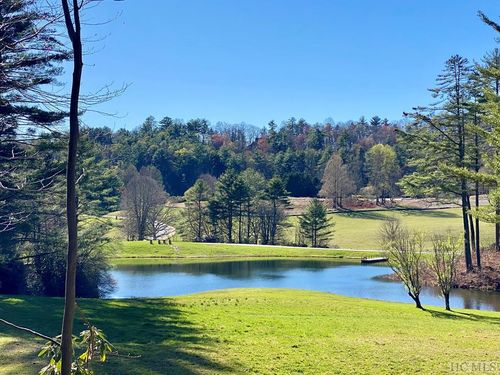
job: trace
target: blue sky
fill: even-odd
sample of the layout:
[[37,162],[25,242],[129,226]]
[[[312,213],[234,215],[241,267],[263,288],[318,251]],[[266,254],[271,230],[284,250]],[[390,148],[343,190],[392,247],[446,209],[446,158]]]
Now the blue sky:
[[187,119],[198,117],[208,118],[213,125],[218,121],[236,123],[245,122],[261,127],[273,119],[279,122],[293,116],[302,117],[311,122],[321,122],[330,117],[339,122],[375,114],[396,120],[413,106],[427,104],[432,101],[427,89],[432,86],[446,59],[453,54],[460,54],[472,60],[481,58],[485,52],[497,46],[494,32],[482,23],[476,15],[479,8],[496,20],[500,14],[500,2],[496,0],[198,0],[129,0],[114,2],[108,0],[87,13],[87,21],[95,22],[113,19],[110,23],[98,26],[86,26],[86,34],[98,40],[87,47],[94,51],[87,56],[84,74],[84,91],[90,91],[110,83],[117,87],[127,83],[131,86],[119,97],[97,108],[102,111],[117,113],[120,117],[104,117],[90,112],[83,118],[88,125],[133,128],[141,124],[148,115]]

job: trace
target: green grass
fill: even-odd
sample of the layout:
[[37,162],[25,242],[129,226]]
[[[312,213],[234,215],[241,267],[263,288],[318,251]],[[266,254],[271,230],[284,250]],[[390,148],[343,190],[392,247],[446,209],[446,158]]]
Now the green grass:
[[[456,234],[461,232],[461,217],[458,209],[435,209],[433,210],[385,210],[377,211],[336,213],[331,215],[335,225],[335,232],[330,245],[339,248],[339,250],[325,249],[294,248],[275,246],[261,246],[195,243],[179,241],[174,241],[173,246],[165,245],[151,244],[147,241],[122,241],[118,239],[114,229],[115,239],[112,245],[115,249],[113,263],[161,263],[203,261],[207,258],[216,259],[223,259],[229,257],[245,257],[249,258],[266,257],[270,258],[287,257],[341,257],[345,259],[377,256],[378,252],[363,252],[358,250],[375,250],[380,249],[379,238],[379,230],[384,220],[396,218],[411,229],[425,232],[430,235],[434,233],[442,233],[449,230]],[[493,242],[494,228],[491,224],[481,223],[481,236],[483,245],[487,246]],[[294,235],[293,225],[298,217],[290,217],[291,226],[287,232],[287,238],[291,241]],[[151,258],[140,260],[131,258]],[[344,251],[346,249],[359,251]]]
[[377,256],[379,252],[372,252],[342,251],[327,249],[294,248],[275,246],[257,246],[247,245],[225,244],[194,243],[190,242],[175,242],[171,245],[157,244],[155,241],[152,245],[147,241],[122,241],[115,243],[116,252],[113,257],[113,263],[132,263],[137,264],[142,260],[147,263],[151,262],[158,263],[169,263],[173,260],[180,262],[197,262],[205,260],[212,260],[216,259],[221,260],[232,258],[280,258],[284,257],[303,258],[313,257],[324,258],[342,258],[346,259],[355,258],[359,259],[364,256]]
[[[379,249],[380,245],[378,237],[380,227],[384,220],[394,218],[398,219],[409,228],[413,230],[422,231],[429,234],[445,232],[449,230],[458,234],[462,231],[462,220],[459,208],[452,209],[414,210],[388,210],[357,212],[344,212],[331,214],[332,221],[335,222],[334,235],[331,244],[339,248],[358,249]],[[494,225],[486,223],[481,223],[481,241],[484,246],[489,245],[494,242]],[[297,219],[296,216],[289,218],[293,226]],[[293,228],[290,228],[288,236],[293,239]]]
[[[324,293],[294,290],[252,289],[234,289],[172,298],[117,300],[84,300],[79,302],[87,317],[104,330],[120,352],[141,355],[139,359],[111,358],[109,364],[97,366],[97,374],[210,374],[214,373],[259,374],[451,374],[450,363],[461,362],[496,361],[500,366],[500,313],[462,310],[450,313],[438,308],[421,311],[408,304],[391,303],[344,297]],[[42,297],[0,297],[0,316],[50,335],[56,335],[60,326],[62,300]],[[41,342],[28,335],[0,325],[0,373],[5,375],[34,374],[44,363],[35,356]],[[77,329],[81,329],[81,322],[77,321]]]

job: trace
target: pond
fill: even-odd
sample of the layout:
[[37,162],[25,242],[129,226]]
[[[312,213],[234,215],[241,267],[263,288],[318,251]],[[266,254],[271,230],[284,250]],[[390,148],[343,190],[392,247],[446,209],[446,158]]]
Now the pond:
[[[365,265],[335,261],[315,260],[271,260],[231,261],[212,263],[118,266],[113,269],[111,273],[116,283],[116,290],[107,297],[113,298],[148,297],[173,296],[213,290],[232,288],[293,288],[329,292],[341,295],[389,301],[412,303],[402,283],[379,280],[377,276],[393,273],[387,265]],[[451,298],[451,308],[462,308],[500,311],[500,293],[465,290],[453,290]],[[425,288],[421,298],[424,305],[442,306],[443,302],[436,288]]]

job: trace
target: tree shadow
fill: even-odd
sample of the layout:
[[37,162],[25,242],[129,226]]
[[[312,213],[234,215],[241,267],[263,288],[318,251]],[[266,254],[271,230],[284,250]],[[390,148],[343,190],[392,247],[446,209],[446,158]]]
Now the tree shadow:
[[465,321],[483,322],[483,323],[500,325],[500,314],[498,317],[494,316],[489,316],[472,313],[457,311],[453,310],[449,311],[441,311],[430,308],[425,308],[424,311],[428,313],[433,317],[441,319],[455,320],[460,321],[467,320]]
[[16,375],[24,373],[24,364],[29,364],[34,369],[33,373],[35,373],[47,364],[44,360],[33,355],[33,351],[30,349],[35,349],[35,351],[42,346],[43,341],[37,339],[33,340],[33,348],[27,346],[25,340],[15,338],[11,341],[5,342],[0,342],[0,372],[4,375]]
[[[94,365],[99,374],[197,374],[201,372],[214,373],[229,373],[234,372],[230,366],[210,358],[217,357],[215,342],[201,327],[190,320],[189,314],[181,310],[171,298],[157,299],[105,300],[79,300],[79,310],[96,326],[104,331],[110,341],[121,355],[139,355],[139,358],[110,357],[108,363]],[[53,336],[60,330],[62,307],[62,299],[27,298],[25,303],[12,305],[10,309],[0,298],[0,315],[17,323]],[[32,339],[28,336],[11,329],[0,328],[0,333],[5,332],[9,335],[26,339]],[[78,332],[84,328],[84,322],[81,315],[77,312],[74,332]],[[31,363],[36,356],[36,351],[31,358],[23,357],[23,361]],[[32,366],[37,370],[41,367]]]
[[413,216],[417,216],[433,218],[460,218],[461,216],[459,213],[453,212],[443,209],[409,209],[404,210],[400,210],[405,214],[410,214]]
[[380,211],[372,210],[374,211],[347,211],[337,212],[332,215],[337,215],[349,218],[356,219],[382,220],[392,220],[391,216],[389,216]]

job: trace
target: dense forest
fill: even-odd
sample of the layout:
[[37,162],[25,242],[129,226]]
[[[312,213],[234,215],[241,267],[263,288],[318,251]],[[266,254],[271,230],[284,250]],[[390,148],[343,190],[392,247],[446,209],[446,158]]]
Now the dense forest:
[[193,119],[186,122],[166,117],[159,121],[150,116],[135,130],[120,129],[114,132],[108,128],[91,127],[87,129],[88,139],[100,147],[102,158],[124,171],[130,164],[138,168],[155,166],[161,173],[165,189],[170,195],[181,196],[201,175],[208,174],[217,178],[227,170],[242,172],[249,169],[257,171],[266,178],[279,177],[284,183],[291,196],[316,196],[320,190],[324,168],[333,153],[338,153],[352,176],[357,191],[367,186],[369,182],[369,171],[366,161],[366,153],[376,144],[388,144],[396,150],[398,166],[405,166],[405,152],[396,143],[396,131],[402,125],[375,116],[368,121],[362,116],[357,122],[310,124],[306,120],[291,118],[278,125],[273,121],[260,129],[251,125],[218,123],[213,127],[205,119]]

